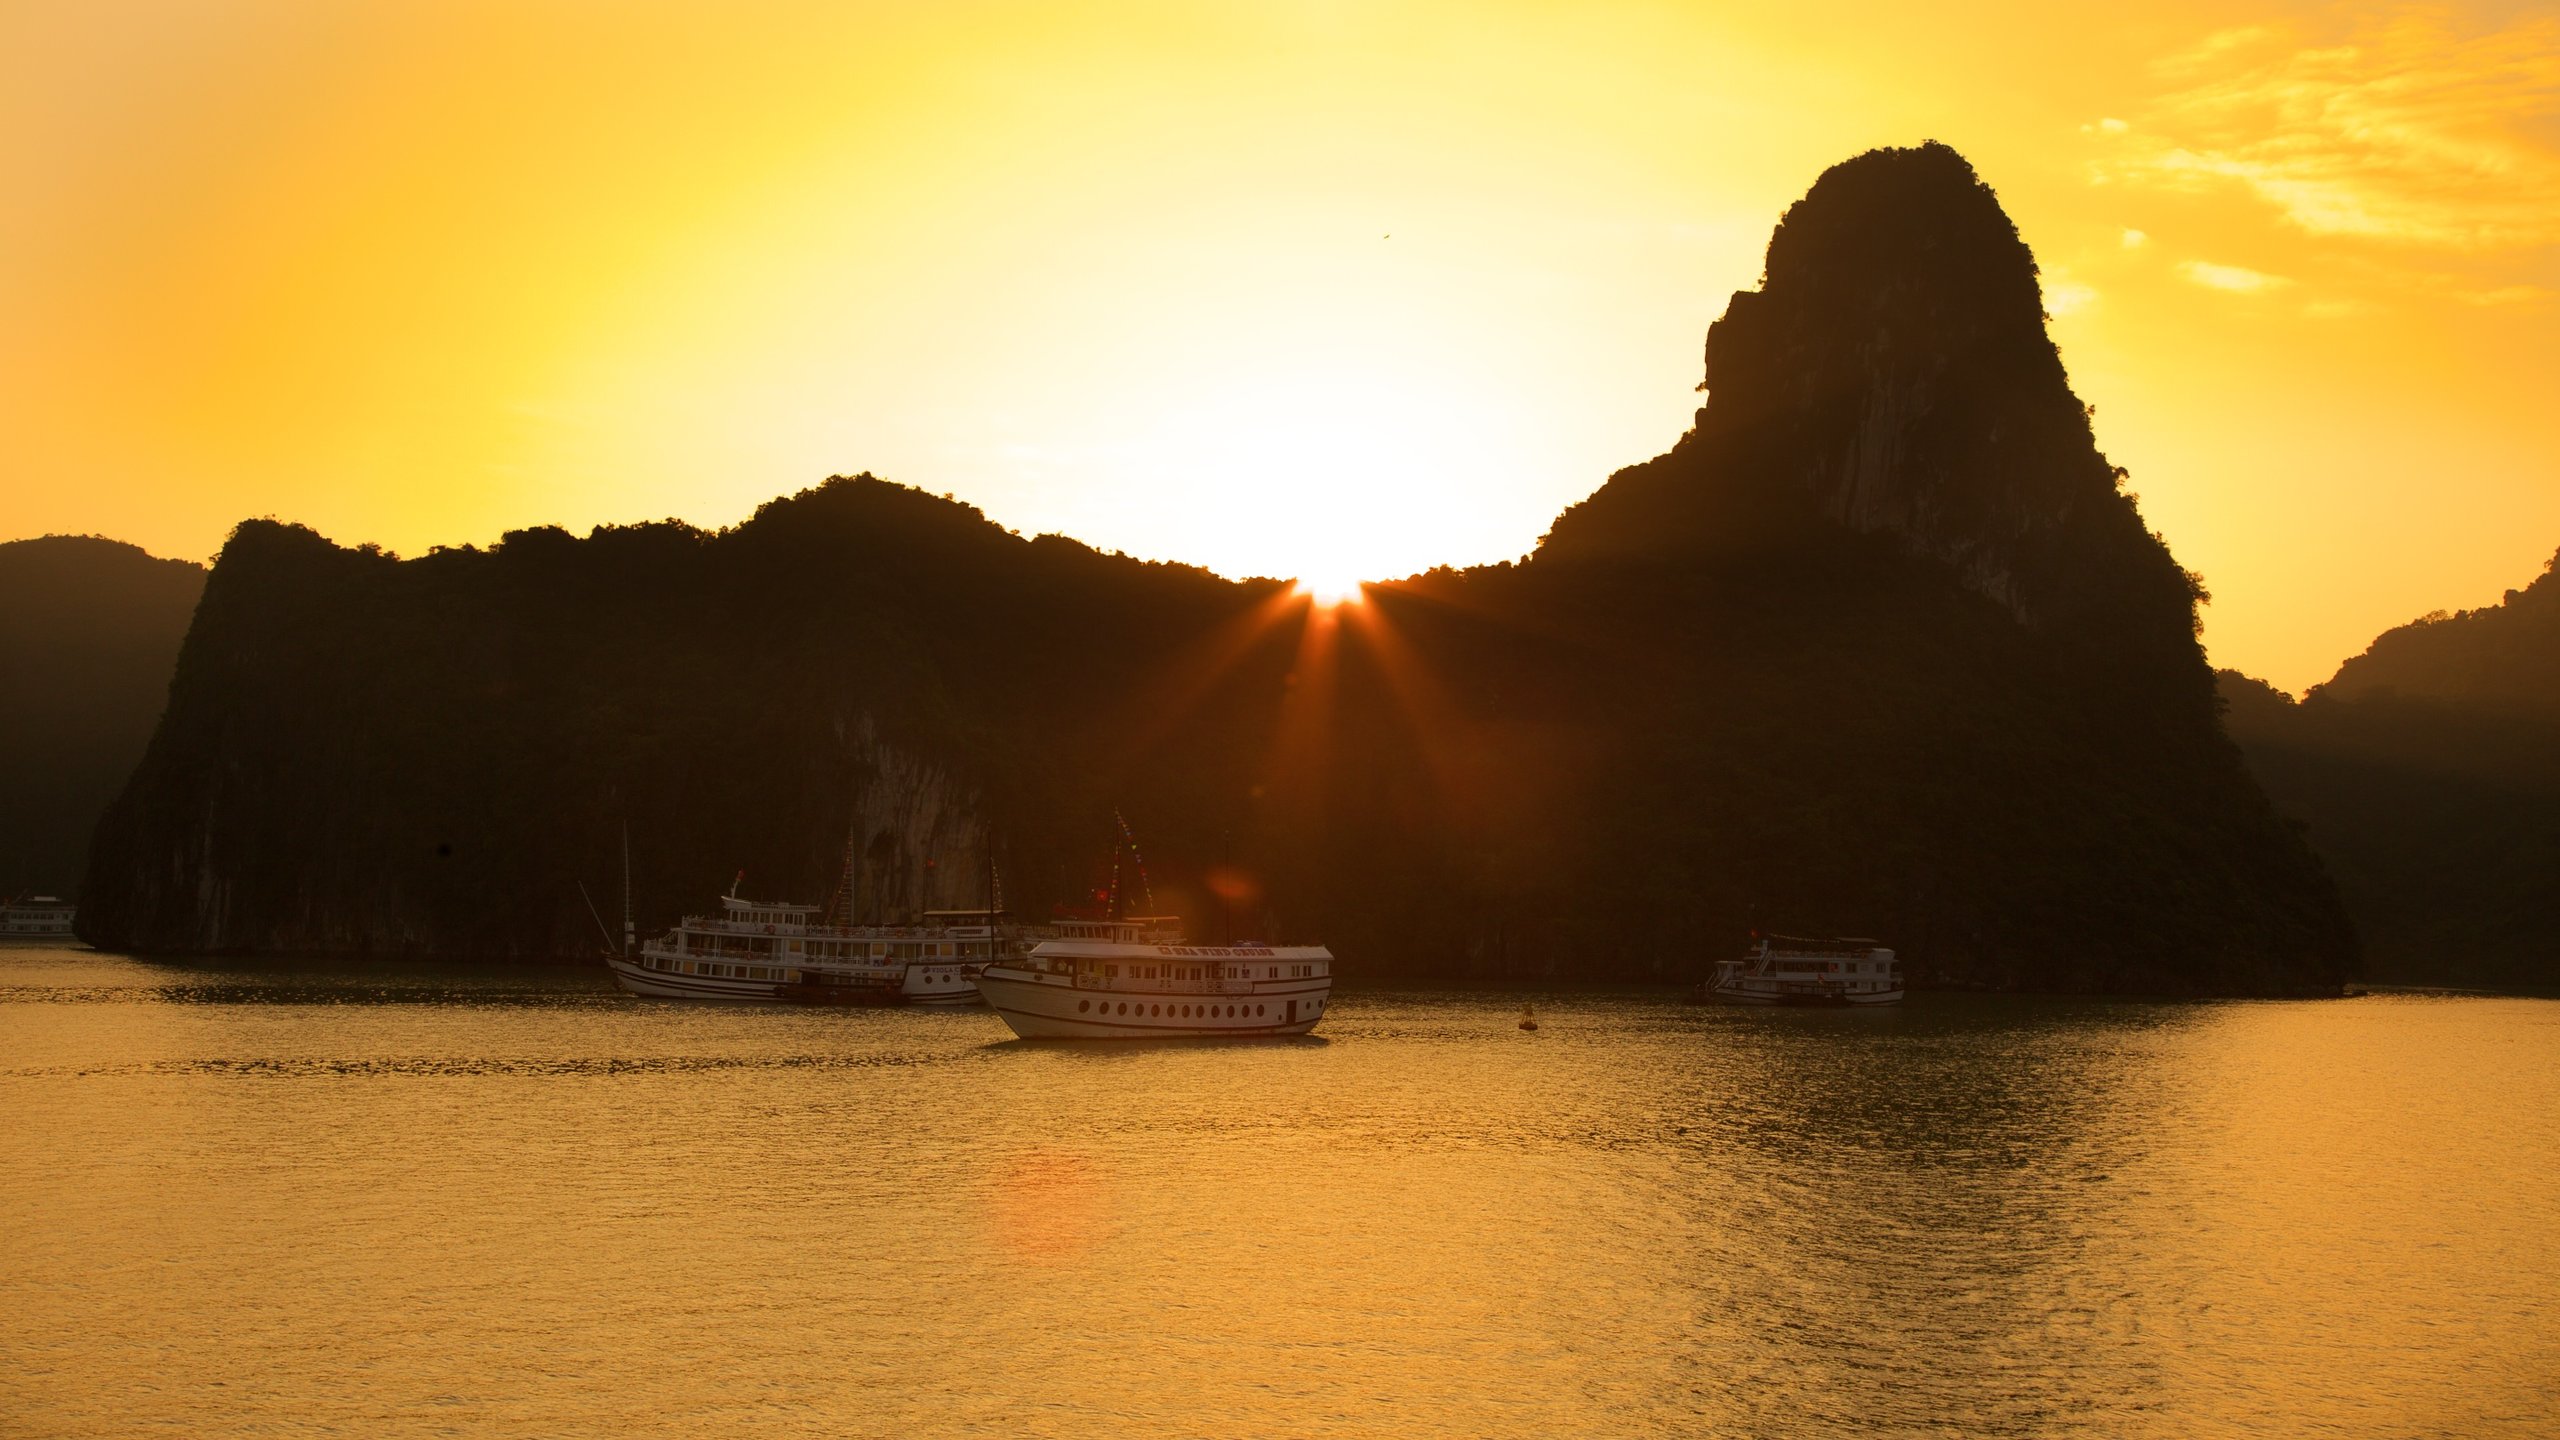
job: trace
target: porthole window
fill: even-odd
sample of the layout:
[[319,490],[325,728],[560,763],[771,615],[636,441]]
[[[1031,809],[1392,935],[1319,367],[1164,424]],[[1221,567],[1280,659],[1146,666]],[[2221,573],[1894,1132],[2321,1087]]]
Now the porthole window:
[[1089,1000],[1079,1001],[1079,1014],[1090,1010],[1091,1004]]
[[1265,1015],[1265,1007],[1262,1005],[1255,1005],[1255,1015],[1258,1017]]
[[1127,1014],[1128,1006],[1126,1003],[1120,1003],[1117,1008],[1117,1013],[1123,1015]]

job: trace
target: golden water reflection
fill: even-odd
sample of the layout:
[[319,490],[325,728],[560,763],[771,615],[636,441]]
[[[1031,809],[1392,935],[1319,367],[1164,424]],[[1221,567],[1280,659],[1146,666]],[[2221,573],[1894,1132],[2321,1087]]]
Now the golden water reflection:
[[584,975],[162,968],[99,955],[0,953],[0,1187],[0,1366],[13,1428],[36,1434],[242,1433],[1012,1434],[2535,1435],[2560,1399],[2560,1004],[2479,998],[2179,1006],[1921,996],[1898,1015],[1690,1011],[1659,997],[1540,997],[1541,1031],[1516,1030],[1517,997],[1348,993],[1309,1044],[1088,1047],[1015,1043],[985,1014],[831,1013],[626,1002]]

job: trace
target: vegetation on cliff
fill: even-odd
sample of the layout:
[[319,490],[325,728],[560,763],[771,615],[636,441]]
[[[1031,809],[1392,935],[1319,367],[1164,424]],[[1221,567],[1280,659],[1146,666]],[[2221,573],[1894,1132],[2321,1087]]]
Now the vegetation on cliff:
[[1689,978],[1755,926],[1873,933],[1900,947],[1921,983],[2171,993],[2321,993],[2350,970],[2354,945],[2331,885],[2224,738],[2193,622],[2200,591],[2141,524],[2044,334],[2032,259],[1993,197],[1954,152],[1932,146],[1866,155],[1829,171],[1779,228],[1763,290],[1738,296],[1709,336],[1708,405],[1670,454],[1615,476],[1521,563],[1415,577],[1334,618],[1283,590],[1011,535],[969,508],[864,477],[828,482],[716,535],[676,525],[512,533],[497,547],[398,560],[262,521],[241,527],[217,564],[161,732],[96,848],[92,937],[142,947],[576,952],[594,942],[575,884],[605,882],[626,820],[653,924],[746,867],[752,891],[816,895],[830,879],[850,817],[877,896],[946,894],[970,823],[993,833],[1017,910],[1082,898],[1115,805],[1146,840],[1152,888],[1199,929],[1323,934],[1363,973],[1445,977]]

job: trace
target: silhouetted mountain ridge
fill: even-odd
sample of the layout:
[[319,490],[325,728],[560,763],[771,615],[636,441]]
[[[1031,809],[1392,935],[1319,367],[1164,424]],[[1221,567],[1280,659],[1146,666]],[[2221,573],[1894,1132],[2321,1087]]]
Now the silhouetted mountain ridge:
[[1531,560],[1388,585],[1338,623],[1289,603],[1280,588],[1010,536],[973,510],[860,476],[796,495],[717,535],[670,526],[511,534],[500,547],[393,562],[272,526],[244,526],[218,563],[160,737],[99,842],[96,936],[146,946],[575,951],[593,931],[571,880],[608,874],[613,833],[628,818],[656,919],[744,864],[776,890],[821,890],[852,814],[877,892],[914,904],[966,865],[961,831],[991,826],[1021,909],[1077,897],[1114,805],[1140,828],[1163,899],[1215,934],[1201,875],[1223,864],[1260,885],[1240,924],[1328,937],[1359,972],[1416,976],[1689,978],[1757,925],[1885,935],[1922,983],[2178,993],[2322,993],[2350,969],[2354,945],[2328,882],[2224,739],[2192,622],[2197,593],[2117,488],[2042,327],[2032,256],[1961,157],[1935,146],[1868,154],[1829,171],[1779,227],[1763,291],[1737,297],[1709,339],[1710,397],[1690,435],[1564,514]]
[[0,897],[26,890],[76,895],[92,829],[144,751],[166,698],[173,661],[207,574],[194,562],[155,558],[135,546],[98,537],[57,535],[0,544],[0,679],[9,694],[0,708]]
[[2414,699],[2440,700],[2479,710],[2560,718],[2560,553],[2555,553],[2542,572],[2521,591],[2509,589],[2500,604],[2454,613],[2438,612],[2382,634],[2361,654],[2347,661],[2317,693],[2333,699],[2355,699],[2390,692]]
[[2305,822],[2366,939],[2378,979],[2547,988],[2560,986],[2560,580],[2546,572],[2498,605],[2424,618],[2387,632],[2299,702],[2244,674],[2221,672],[2228,728],[2277,804]]

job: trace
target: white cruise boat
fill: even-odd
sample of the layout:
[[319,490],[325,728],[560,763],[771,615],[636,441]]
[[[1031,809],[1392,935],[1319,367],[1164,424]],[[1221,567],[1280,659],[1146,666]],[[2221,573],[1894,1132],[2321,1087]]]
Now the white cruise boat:
[[1742,959],[1718,962],[1711,977],[1698,987],[1697,998],[1703,1002],[1751,1005],[1864,1006],[1899,1004],[1904,999],[1904,985],[1894,951],[1867,939],[1811,939],[1765,936]]
[[856,926],[823,923],[818,906],[748,900],[729,895],[718,916],[688,916],[672,930],[639,946],[638,954],[607,957],[618,984],[631,994],[660,998],[778,1001],[826,1005],[969,1004],[978,1000],[976,976],[991,960],[1015,947],[995,913],[982,910],[928,911],[920,924]]
[[73,941],[76,907],[71,903],[46,894],[21,897],[0,905],[0,942],[61,944]]
[[1061,921],[1056,936],[1033,947],[1028,957],[993,962],[978,978],[978,989],[1017,1035],[1027,1038],[1137,1039],[1305,1035],[1319,1022],[1329,998],[1332,956],[1324,946],[1184,945],[1175,917],[1143,916],[1123,919]]

